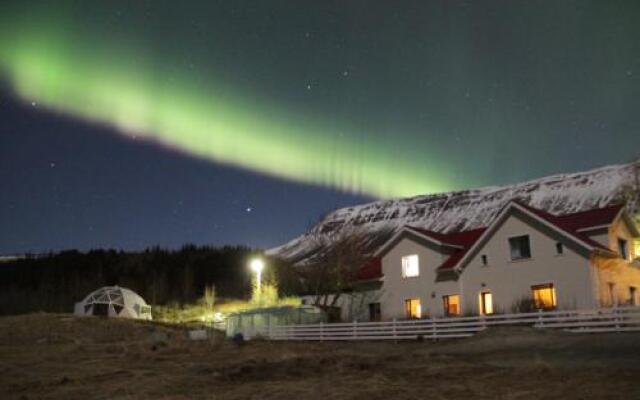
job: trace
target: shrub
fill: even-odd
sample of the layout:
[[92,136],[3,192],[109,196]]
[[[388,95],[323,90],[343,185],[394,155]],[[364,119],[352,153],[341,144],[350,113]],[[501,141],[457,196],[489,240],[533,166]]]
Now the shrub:
[[515,301],[514,302],[511,307],[511,311],[514,313],[525,313],[537,311],[536,303],[532,298],[527,296],[523,296]]

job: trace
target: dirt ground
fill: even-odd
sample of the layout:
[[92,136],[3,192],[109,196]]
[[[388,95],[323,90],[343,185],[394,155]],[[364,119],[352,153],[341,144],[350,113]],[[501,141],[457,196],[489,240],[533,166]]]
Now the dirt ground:
[[469,339],[429,342],[287,343],[255,340],[238,347],[219,336],[207,341],[188,341],[184,329],[150,323],[100,318],[78,318],[67,315],[36,314],[24,316],[0,318],[0,399],[211,399],[485,399],[640,399],[640,334],[613,334],[581,335],[528,328],[505,328],[489,330]]

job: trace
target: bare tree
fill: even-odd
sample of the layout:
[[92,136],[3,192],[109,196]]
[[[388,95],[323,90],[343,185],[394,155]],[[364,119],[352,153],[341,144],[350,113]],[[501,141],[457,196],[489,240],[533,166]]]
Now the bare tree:
[[315,252],[301,267],[301,274],[307,290],[315,296],[314,305],[325,309],[337,306],[342,296],[352,290],[360,268],[371,260],[368,249],[369,238],[364,232],[354,229],[343,228],[339,231],[328,234],[313,233],[312,240]]

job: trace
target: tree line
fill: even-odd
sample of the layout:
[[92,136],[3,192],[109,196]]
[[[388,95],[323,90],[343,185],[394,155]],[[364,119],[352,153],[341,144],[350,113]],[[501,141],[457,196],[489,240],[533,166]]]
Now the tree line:
[[249,259],[260,252],[247,247],[237,246],[214,247],[187,245],[178,250],[167,250],[156,247],[139,252],[130,252],[111,250],[93,250],[86,252],[72,250],[40,256],[31,256],[0,263],[0,314],[5,315],[40,311],[53,312],[72,312],[74,303],[80,301],[92,291],[106,285],[117,285],[129,288],[138,293],[150,304],[193,303],[203,296],[206,287],[215,285],[217,297],[238,298],[250,297],[251,285],[251,273],[246,266]]

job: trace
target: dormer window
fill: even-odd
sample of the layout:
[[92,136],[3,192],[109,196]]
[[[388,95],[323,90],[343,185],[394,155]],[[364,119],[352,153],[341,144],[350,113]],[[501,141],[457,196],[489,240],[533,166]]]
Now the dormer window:
[[628,243],[628,241],[624,239],[620,238],[618,238],[618,248],[620,256],[626,260],[629,258]]
[[530,240],[528,235],[519,236],[510,238],[509,237],[510,254],[511,260],[516,260],[527,259],[531,258]]
[[405,278],[415,277],[419,276],[419,260],[418,255],[409,255],[402,257],[402,277]]

